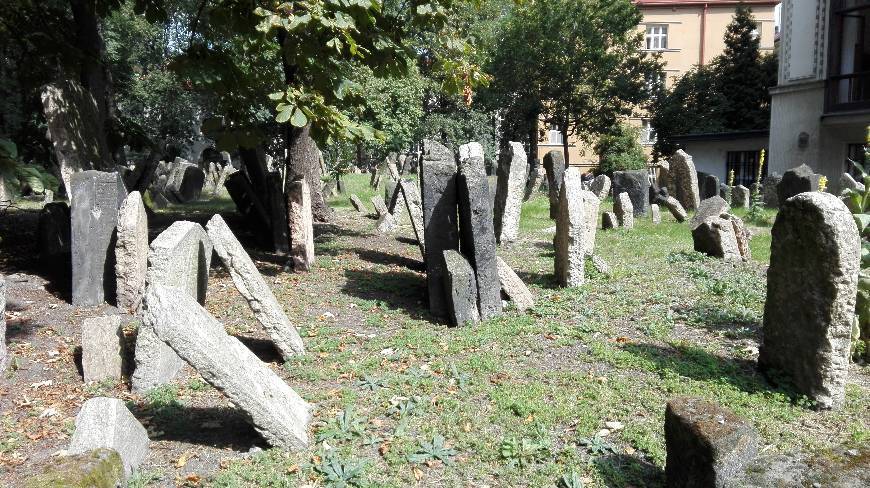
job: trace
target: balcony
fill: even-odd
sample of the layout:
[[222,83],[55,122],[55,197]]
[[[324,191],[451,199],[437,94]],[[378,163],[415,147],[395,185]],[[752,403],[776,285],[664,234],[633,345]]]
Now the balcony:
[[830,76],[827,81],[826,86],[826,112],[839,112],[865,110],[870,109],[870,71],[863,71],[854,73]]

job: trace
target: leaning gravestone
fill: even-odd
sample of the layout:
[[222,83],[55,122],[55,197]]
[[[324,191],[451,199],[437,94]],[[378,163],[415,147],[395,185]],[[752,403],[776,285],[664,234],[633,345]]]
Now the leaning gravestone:
[[648,172],[645,170],[633,170],[631,171],[618,171],[614,172],[612,181],[614,197],[617,201],[622,193],[627,193],[631,201],[634,216],[640,216],[645,215],[649,206],[649,195],[650,185]]
[[502,311],[502,303],[500,291],[493,218],[488,182],[484,167],[483,149],[479,143],[471,143],[459,147],[460,158],[458,178],[458,190],[460,246],[474,269],[478,288],[478,300],[480,317],[485,320],[499,315]]
[[610,230],[615,229],[619,227],[619,220],[614,212],[604,212],[602,215],[602,230]]
[[590,190],[602,201],[609,195],[611,188],[612,184],[611,180],[607,175],[601,174],[594,178],[590,185]]
[[855,311],[860,260],[861,240],[851,214],[843,202],[834,195],[818,192],[806,192],[798,195],[783,203],[772,228],[771,256],[763,323],[763,338],[759,351],[759,367],[764,371],[775,371],[786,376],[800,393],[805,394],[822,408],[842,408],[845,401],[845,385],[848,372],[852,327]]
[[703,185],[702,190],[700,193],[700,198],[703,200],[715,196],[719,194],[719,190],[720,184],[718,176],[709,174],[704,177],[702,184]]
[[662,205],[666,207],[678,222],[684,222],[687,217],[687,212],[676,198],[672,196],[667,196],[669,197],[661,198],[661,196],[658,200]]
[[456,163],[451,151],[439,143],[432,141],[424,141],[424,153],[420,168],[425,249],[425,259],[427,271],[427,281],[430,312],[436,316],[446,317],[449,312],[447,298],[444,287],[444,251],[459,249],[459,241],[457,205]]
[[692,230],[694,250],[710,256],[730,260],[741,260],[742,256],[735,229],[729,214],[708,217]]
[[586,210],[582,187],[582,177],[578,168],[570,167],[564,173],[563,181],[561,185],[556,230],[556,234],[554,238],[555,256],[555,273],[557,281],[561,287],[574,287],[583,285],[585,278],[584,268],[587,245],[585,241],[586,237],[587,218],[584,213]]
[[6,343],[6,321],[5,317],[6,303],[6,284],[4,276],[0,274],[0,372],[4,372],[9,363],[8,349]]
[[380,218],[385,215],[389,213],[385,202],[383,198],[379,195],[375,195],[371,197],[371,201],[376,213],[377,217]]
[[388,183],[385,188],[385,200],[387,207],[387,211],[394,217],[396,224],[401,223],[403,219],[402,217],[403,213],[400,209],[407,207],[404,195],[400,187],[400,181]]
[[422,255],[426,257],[425,246],[425,235],[422,205],[420,195],[415,182],[408,180],[400,180],[399,185],[412,225],[413,230],[417,239]]
[[732,196],[732,200],[731,205],[735,208],[748,208],[750,205],[750,189],[742,185],[736,185],[731,190]]
[[634,215],[633,204],[627,192],[624,192],[617,195],[614,201],[614,212],[618,219],[620,226],[626,229],[632,229],[634,225]]
[[843,173],[841,177],[839,182],[841,191],[848,189],[860,192],[865,192],[865,185],[862,183],[857,181],[853,178],[851,174],[847,173]]
[[247,302],[257,319],[267,331],[284,359],[289,359],[294,356],[304,354],[304,345],[296,329],[290,322],[283,309],[245,250],[220,215],[215,215],[208,223],[206,227],[210,239],[214,246],[214,250],[228,270],[237,289]]
[[287,190],[288,210],[288,216],[290,224],[290,253],[294,270],[298,272],[310,270],[315,261],[313,220],[310,189],[304,177],[299,176],[289,183]]
[[461,326],[470,323],[477,323],[480,319],[477,302],[478,288],[473,268],[465,257],[455,250],[445,250],[443,254],[444,266],[444,287],[446,291],[451,320],[454,325]]
[[122,368],[123,358],[124,338],[121,326],[120,315],[110,315],[85,319],[82,325],[82,354],[81,358],[84,382],[99,381],[106,379],[120,380],[123,372]]
[[651,216],[651,220],[653,224],[661,224],[661,215],[660,208],[658,204],[650,204]]
[[78,454],[100,448],[114,449],[120,456],[123,463],[125,474],[128,478],[144,460],[148,453],[150,441],[146,430],[127,408],[122,400],[97,396],[85,402],[75,419],[75,429],[67,453]]
[[560,190],[564,175],[565,169],[565,162],[563,152],[556,150],[551,150],[544,156],[543,165],[546,172],[550,205],[550,218],[555,220],[558,217],[559,211]]
[[237,339],[227,334],[222,325],[199,304],[182,290],[156,285],[150,286],[145,301],[145,320],[152,324],[158,337],[167,344],[188,363],[209,383],[228,397],[230,401],[247,415],[255,428],[269,444],[275,447],[297,450],[304,449],[309,445],[307,429],[311,418],[310,405]]
[[138,310],[145,290],[148,253],[148,218],[139,191],[133,191],[125,198],[119,210],[115,251],[116,260],[115,267],[117,283],[117,303],[119,308],[134,312]]
[[811,167],[805,164],[789,170],[784,173],[781,180],[777,185],[777,198],[780,205],[782,205],[790,198],[801,193],[818,191],[819,187],[819,183],[821,175],[814,173]]
[[515,241],[518,236],[520,218],[524,188],[527,176],[527,157],[521,143],[517,142],[510,142],[509,148],[501,153],[499,162],[497,187],[494,206],[494,226],[497,243],[504,244]]
[[357,195],[353,194],[349,197],[352,205],[356,211],[365,214],[369,212]]
[[522,312],[534,306],[534,297],[531,292],[525,284],[514,271],[502,258],[497,256],[496,258],[501,289],[510,300],[518,311]]
[[696,210],[701,202],[696,169],[692,157],[682,150],[679,150],[671,157],[669,174],[673,180],[676,192],[676,197],[685,210]]
[[690,221],[690,229],[694,230],[706,220],[713,217],[717,217],[730,211],[730,207],[727,201],[719,196],[716,196],[703,200],[700,204],[694,216]]
[[107,173],[96,171],[75,172],[71,178],[71,242],[72,264],[72,304],[78,306],[93,306],[102,304],[107,298],[114,300],[116,285],[115,278],[114,243],[119,207],[128,194],[119,173]]
[[393,215],[388,212],[385,212],[378,218],[376,226],[377,231],[381,234],[386,234],[395,231],[398,226],[397,222]]
[[782,177],[776,174],[766,176],[762,183],[762,192],[764,204],[766,207],[773,208],[779,208],[778,189],[778,184],[782,181]]

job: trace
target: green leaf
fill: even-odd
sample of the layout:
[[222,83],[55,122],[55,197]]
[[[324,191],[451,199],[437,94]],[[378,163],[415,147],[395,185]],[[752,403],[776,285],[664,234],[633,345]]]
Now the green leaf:
[[293,112],[292,106],[287,108],[287,109],[279,111],[275,118],[276,122],[281,123],[285,123],[290,119]]
[[863,233],[870,225],[870,214],[854,214],[855,220],[858,226],[859,232]]
[[293,112],[292,119],[291,117],[290,122],[294,127],[298,127],[300,128],[305,126],[308,122],[308,117],[300,110],[298,109]]

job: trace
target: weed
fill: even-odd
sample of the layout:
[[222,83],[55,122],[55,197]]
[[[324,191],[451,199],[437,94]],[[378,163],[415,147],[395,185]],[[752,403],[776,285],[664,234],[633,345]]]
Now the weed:
[[326,440],[343,441],[348,441],[363,434],[365,420],[357,416],[351,408],[346,408],[318,431],[316,437],[319,442]]
[[579,474],[572,470],[570,474],[565,474],[560,477],[557,483],[557,488],[583,488],[584,484],[581,479]]
[[588,454],[595,456],[599,456],[608,454],[612,454],[616,452],[615,447],[608,443],[599,435],[596,435],[590,438],[581,438],[578,443],[580,446],[585,447]]
[[416,451],[408,456],[408,461],[415,464],[429,463],[439,461],[447,465],[453,465],[453,458],[459,453],[455,450],[446,446],[444,437],[440,435],[435,435],[430,442],[426,440],[421,441]]
[[352,486],[361,486],[362,480],[362,476],[365,465],[361,462],[350,460],[341,459],[333,449],[324,454],[318,463],[314,465],[314,471],[321,476],[322,476],[325,486],[333,488],[346,488]]
[[542,459],[550,453],[551,443],[544,440],[535,440],[527,438],[518,439],[516,438],[510,438],[505,440],[500,444],[499,453],[502,459],[508,461],[508,464],[515,467],[524,468],[537,462]]

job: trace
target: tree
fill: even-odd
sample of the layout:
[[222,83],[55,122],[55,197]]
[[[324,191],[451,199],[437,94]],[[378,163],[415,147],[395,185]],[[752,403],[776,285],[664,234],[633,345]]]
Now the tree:
[[639,130],[624,123],[620,123],[611,131],[599,137],[594,149],[600,156],[600,163],[597,170],[603,173],[610,173],[617,171],[647,169],[647,159],[643,149],[639,142]]

